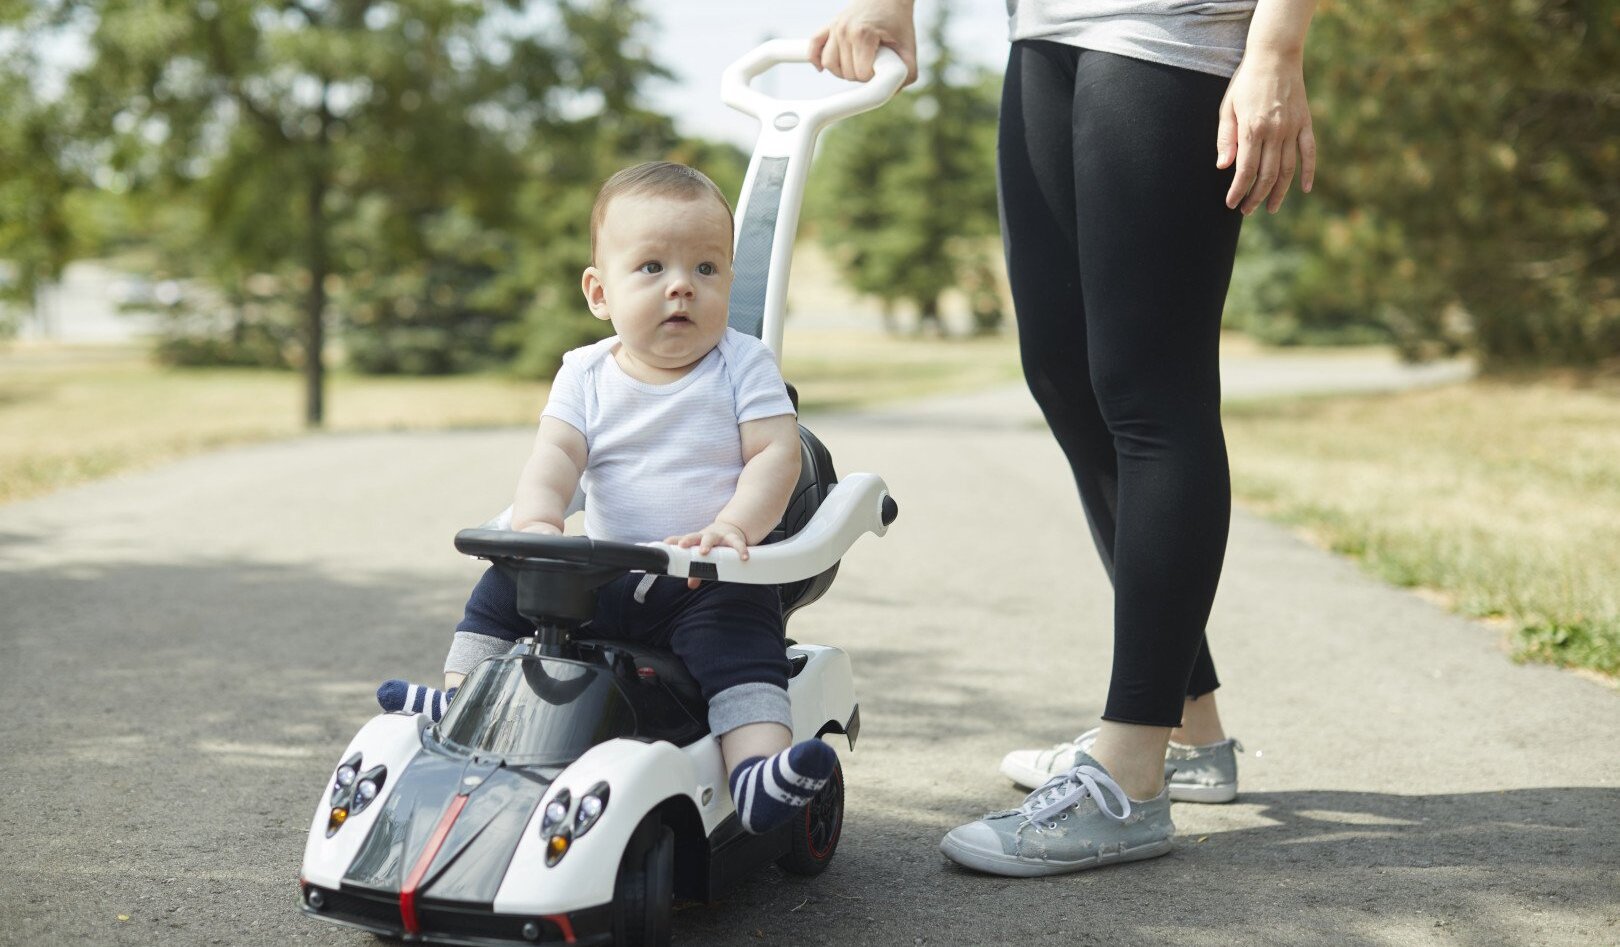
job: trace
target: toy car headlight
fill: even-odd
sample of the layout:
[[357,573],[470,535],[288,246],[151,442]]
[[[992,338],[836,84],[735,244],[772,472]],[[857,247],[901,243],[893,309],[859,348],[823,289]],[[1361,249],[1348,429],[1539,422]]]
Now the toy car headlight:
[[385,766],[379,765],[360,775],[354,785],[354,793],[351,805],[351,814],[357,814],[368,806],[377,796],[387,778],[387,771]]
[[362,811],[376,798],[387,779],[386,766],[378,765],[361,774],[362,756],[357,754],[339,766],[334,775],[331,804],[326,835],[329,839],[344,825],[349,817]]
[[353,784],[362,763],[362,755],[358,753],[341,763],[334,775],[333,786],[335,803],[337,793],[349,789]]
[[599,819],[606,808],[609,796],[609,787],[607,783],[601,782],[594,786],[581,797],[575,819],[572,835],[577,839],[588,831]]
[[539,833],[542,838],[546,838],[554,833],[558,827],[566,823],[571,803],[571,795],[567,789],[561,789],[546,806],[543,813]]

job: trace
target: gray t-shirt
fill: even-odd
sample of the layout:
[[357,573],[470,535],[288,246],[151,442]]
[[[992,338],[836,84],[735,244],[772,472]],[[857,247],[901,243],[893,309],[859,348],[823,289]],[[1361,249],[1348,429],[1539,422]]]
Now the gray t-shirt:
[[1013,41],[1033,39],[1053,41],[1222,76],[1231,76],[1241,59],[1256,0],[1007,0],[1010,37]]
[[653,385],[629,377],[611,355],[619,340],[615,337],[566,353],[542,414],[566,422],[584,434],[589,454],[581,485],[585,494],[585,533],[591,538],[624,542],[648,542],[693,532],[707,526],[731,499],[744,464],[739,425],[744,422],[795,413],[774,357],[762,340],[728,328],[721,340],[688,374],[669,384]]

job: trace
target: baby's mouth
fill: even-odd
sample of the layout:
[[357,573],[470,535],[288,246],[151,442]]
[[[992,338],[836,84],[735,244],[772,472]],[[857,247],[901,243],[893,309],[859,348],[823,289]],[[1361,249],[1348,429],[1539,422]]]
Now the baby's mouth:
[[689,316],[683,313],[678,313],[663,320],[664,324],[674,324],[681,325],[690,324],[691,320]]

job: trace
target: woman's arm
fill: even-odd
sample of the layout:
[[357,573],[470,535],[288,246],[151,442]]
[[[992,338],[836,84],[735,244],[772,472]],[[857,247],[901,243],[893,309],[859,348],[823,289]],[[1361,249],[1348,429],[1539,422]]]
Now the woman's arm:
[[1248,33],[1245,54],[1221,104],[1217,151],[1217,168],[1236,167],[1226,204],[1248,215],[1263,203],[1274,214],[1282,204],[1297,168],[1300,172],[1302,190],[1308,192],[1313,188],[1317,155],[1303,76],[1303,55],[1306,32],[1317,0],[1258,0]]

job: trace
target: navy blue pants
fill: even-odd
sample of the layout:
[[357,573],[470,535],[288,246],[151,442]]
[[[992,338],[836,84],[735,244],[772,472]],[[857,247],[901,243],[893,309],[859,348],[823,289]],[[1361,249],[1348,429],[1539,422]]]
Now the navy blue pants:
[[[777,586],[708,582],[689,590],[684,578],[657,576],[638,601],[637,589],[649,576],[632,572],[603,586],[598,592],[597,611],[588,627],[589,636],[629,640],[671,650],[682,660],[710,705],[710,725],[717,735],[751,722],[780,722],[792,728],[786,697],[789,667],[785,650],[785,625]],[[476,585],[457,631],[514,641],[534,634],[533,624],[516,611],[516,587],[508,576],[491,566]]]

